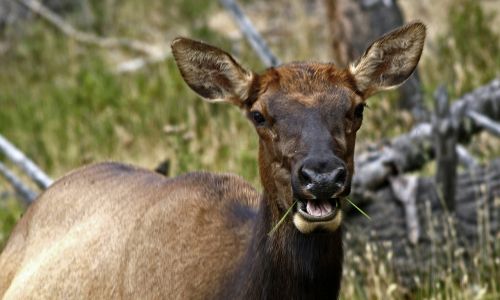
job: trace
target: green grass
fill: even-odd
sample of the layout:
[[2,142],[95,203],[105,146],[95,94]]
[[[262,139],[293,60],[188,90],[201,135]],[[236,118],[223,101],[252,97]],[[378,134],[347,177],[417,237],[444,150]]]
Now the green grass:
[[[5,196],[0,196],[0,249],[2,249],[7,240],[9,234],[20,217],[25,208],[18,200],[11,196]],[[0,188],[2,188],[1,184]]]
[[[251,128],[237,110],[225,104],[211,105],[202,101],[191,92],[183,82],[172,60],[152,67],[131,75],[116,75],[104,58],[103,50],[83,46],[61,37],[40,21],[31,27],[15,49],[2,58],[2,69],[0,73],[0,131],[51,174],[56,177],[82,164],[108,159],[124,160],[151,167],[165,158],[171,158],[174,174],[197,169],[216,169],[238,150],[237,159],[230,164],[230,170],[251,178],[256,178],[255,156],[256,140]],[[168,135],[162,129],[168,125],[184,126],[186,131]]]
[[[500,76],[500,42],[500,32],[494,30],[491,25],[495,16],[494,12],[484,12],[479,1],[471,0],[458,0],[450,9],[446,16],[449,21],[449,28],[443,35],[438,37],[436,45],[436,52],[437,58],[430,64],[426,64],[425,82],[432,92],[440,84],[446,85],[452,99],[461,95],[487,82],[493,78]],[[432,70],[440,70],[435,72]]]
[[[238,173],[258,187],[259,183],[256,160],[258,141],[253,129],[237,109],[229,105],[204,103],[183,82],[171,58],[132,74],[120,75],[113,72],[116,63],[137,55],[124,50],[109,50],[83,45],[65,37],[51,26],[40,20],[34,20],[20,32],[5,32],[0,38],[12,45],[8,51],[0,55],[0,132],[13,142],[54,178],[84,164],[106,160],[122,161],[152,169],[161,161],[170,159],[172,176],[201,169],[212,171]],[[439,279],[432,283],[428,274],[420,274],[421,289],[410,294],[401,286],[392,270],[391,252],[369,242],[363,253],[348,253],[342,299],[401,299],[476,299],[493,299],[499,296],[499,265],[492,257],[500,257],[500,245],[496,244],[489,257],[484,255],[485,246],[474,251],[474,268],[453,274],[447,269],[431,270]],[[430,105],[435,87],[443,83],[447,84],[452,99],[488,81],[500,73],[499,33],[488,26],[492,16],[482,10],[474,0],[460,0],[445,17],[449,20],[449,30],[435,41],[434,54],[422,62],[421,75],[426,93],[426,101]],[[201,39],[230,50],[233,43],[207,27],[207,17],[217,11],[216,1],[151,0],[146,6],[140,1],[123,1],[116,7],[109,6],[115,1],[91,0],[95,14],[93,23],[76,23],[82,28],[107,36],[125,36],[156,43],[180,35]],[[370,99],[364,123],[358,135],[358,148],[363,148],[363,142],[387,138],[405,132],[412,124],[408,114],[397,109],[396,93]],[[279,57],[307,58],[314,54],[315,46],[326,42],[311,34],[300,34],[280,37],[280,42],[271,43]],[[0,199],[0,249],[24,208],[14,198]],[[476,137],[471,150],[483,161],[500,154],[500,147],[487,137]],[[248,45],[243,42],[237,55],[245,65],[259,71],[263,67]],[[315,28],[306,24],[294,24],[299,28]],[[299,15],[301,22],[307,22],[307,18]]]
[[[152,169],[164,159],[170,160],[170,175],[174,176],[182,173],[201,169],[219,172],[231,172],[239,174],[258,186],[258,178],[256,157],[257,139],[253,129],[240,112],[230,105],[206,103],[195,95],[183,81],[172,59],[132,74],[120,75],[113,72],[117,62],[111,55],[117,53],[125,59],[137,55],[118,49],[108,50],[81,44],[65,37],[57,30],[42,20],[34,20],[20,32],[4,32],[1,38],[13,46],[0,57],[0,133],[13,142],[52,177],[56,178],[84,164],[106,160],[122,161]],[[127,36],[145,40],[149,39],[124,20],[142,20],[144,28],[166,29],[172,26],[187,35],[227,47],[228,42],[211,31],[206,25],[205,19],[199,16],[200,8],[210,11],[210,5],[201,4],[196,1],[159,1],[152,1],[147,8],[138,2],[128,1],[112,13],[98,9],[97,21],[90,29],[104,35]],[[1,233],[5,238],[12,228],[6,225],[18,218],[17,209],[9,205],[1,208],[6,213],[0,216]],[[154,9],[167,5],[177,8],[166,13],[166,20],[154,17]],[[164,128],[173,126],[184,129],[177,132],[165,132]],[[251,50],[243,54],[251,62]],[[99,7],[105,3],[96,0],[94,6]]]
[[296,205],[297,201],[298,200],[295,200],[278,222],[275,224],[268,234],[270,236],[272,236],[274,232],[278,229],[285,220],[287,217],[291,212],[294,206]]

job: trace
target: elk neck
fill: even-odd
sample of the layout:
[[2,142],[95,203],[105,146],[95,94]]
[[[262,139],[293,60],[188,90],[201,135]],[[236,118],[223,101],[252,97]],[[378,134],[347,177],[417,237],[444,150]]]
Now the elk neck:
[[273,217],[274,204],[280,199],[273,199],[264,191],[256,218],[247,250],[236,269],[228,278],[220,298],[227,299],[337,299],[339,290],[342,272],[343,251],[342,249],[341,228],[334,232],[303,234],[296,229],[291,221],[291,214],[271,236],[269,232],[279,219]]

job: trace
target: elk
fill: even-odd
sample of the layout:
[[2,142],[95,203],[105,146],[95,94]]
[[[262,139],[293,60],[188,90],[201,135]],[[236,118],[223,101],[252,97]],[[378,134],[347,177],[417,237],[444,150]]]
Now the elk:
[[[399,86],[413,72],[420,58],[425,37],[425,25],[415,22],[392,31],[374,42],[358,60],[346,69],[339,69],[330,63],[292,63],[268,69],[259,75],[242,67],[228,53],[204,43],[178,37],[172,44],[173,55],[184,80],[195,92],[208,101],[225,101],[240,107],[252,122],[259,137],[258,163],[263,191],[261,195],[239,176],[199,172],[168,178],[150,171],[118,163],[102,163],[83,167],[59,179],[32,204],[17,224],[0,258],[0,295],[5,299],[115,299],[336,299],[339,294],[342,270],[342,201],[350,193],[356,132],[360,128],[366,99],[378,91]],[[291,206],[291,212],[274,233],[269,233]]]

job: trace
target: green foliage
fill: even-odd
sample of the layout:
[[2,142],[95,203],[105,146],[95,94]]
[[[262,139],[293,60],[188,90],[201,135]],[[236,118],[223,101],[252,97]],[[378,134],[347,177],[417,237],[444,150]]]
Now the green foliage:
[[[172,159],[173,175],[195,169],[227,170],[227,160],[231,158],[231,171],[250,176],[249,180],[256,182],[256,140],[251,128],[237,110],[225,104],[211,105],[196,97],[183,82],[172,60],[130,75],[116,75],[107,61],[103,50],[85,47],[63,37],[43,23],[35,23],[27,29],[27,33],[14,49],[1,58],[2,66],[0,73],[0,131],[13,141],[46,170],[55,176],[86,163],[108,159],[129,161],[151,167],[166,157]],[[183,127],[183,131],[168,135],[161,130],[168,125]],[[199,35],[206,33],[208,40],[211,34],[209,30],[197,31]]]
[[0,250],[2,249],[8,238],[9,234],[12,230],[17,221],[20,217],[25,208],[22,206],[18,200],[12,197],[5,198],[5,196],[0,196]]
[[206,27],[206,19],[217,3],[213,1],[181,0],[152,0],[146,1],[130,0],[126,1],[108,0],[89,0],[90,7],[94,15],[94,20],[90,29],[102,35],[119,35],[143,39],[151,36],[152,33],[156,34],[158,29],[165,33],[174,28],[179,28],[186,27],[191,30]]

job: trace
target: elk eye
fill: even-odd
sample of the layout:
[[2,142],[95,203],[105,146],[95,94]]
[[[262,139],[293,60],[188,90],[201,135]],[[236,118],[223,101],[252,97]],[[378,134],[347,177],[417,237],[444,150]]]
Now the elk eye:
[[363,103],[359,104],[355,107],[354,116],[357,118],[361,118],[363,117],[363,113],[365,105],[366,104]]
[[266,121],[264,117],[260,112],[256,111],[251,111],[250,114],[251,118],[256,125],[262,125]]

